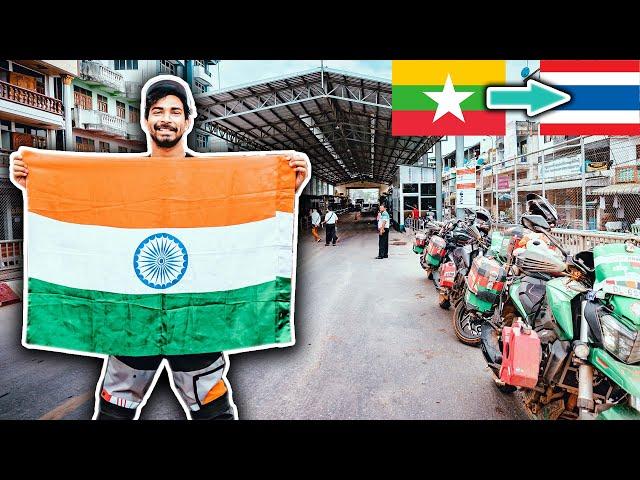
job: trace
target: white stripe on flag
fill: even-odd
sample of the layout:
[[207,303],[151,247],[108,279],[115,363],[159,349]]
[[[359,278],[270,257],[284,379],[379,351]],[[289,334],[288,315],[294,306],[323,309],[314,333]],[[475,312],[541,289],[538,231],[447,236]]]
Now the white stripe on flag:
[[599,85],[603,86],[610,85],[640,85],[640,72],[540,72],[540,82],[556,85],[560,88],[563,85],[571,86],[576,85]]
[[[28,216],[28,246],[27,273],[29,277],[69,287],[118,293],[140,294],[213,292],[235,289],[275,280],[275,276],[292,277],[293,214],[280,212],[273,218],[245,224],[221,227],[189,228],[128,229],[61,222],[30,212]],[[148,237],[157,233],[168,233],[176,237],[185,245],[188,256],[188,266],[183,278],[170,288],[154,289],[144,284],[137,276],[133,267],[134,254],[139,244]]]
[[541,114],[538,118],[541,123],[554,124],[640,124],[640,112],[628,110],[557,110]]

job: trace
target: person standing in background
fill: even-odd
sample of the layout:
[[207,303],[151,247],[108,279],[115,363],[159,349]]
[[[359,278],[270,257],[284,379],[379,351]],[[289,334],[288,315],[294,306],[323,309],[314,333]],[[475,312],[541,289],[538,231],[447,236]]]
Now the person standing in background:
[[380,212],[378,218],[379,246],[379,252],[377,257],[374,258],[379,259],[388,258],[388,240],[390,225],[390,218],[385,206],[386,205],[381,204],[379,208]]
[[333,210],[331,206],[329,206],[323,223],[326,227],[326,241],[325,246],[328,246],[331,242],[334,247],[337,241],[336,230],[337,214]]
[[321,220],[320,214],[318,212],[314,207],[311,212],[312,234],[316,240],[316,242],[320,242],[321,239],[317,231],[320,224]]

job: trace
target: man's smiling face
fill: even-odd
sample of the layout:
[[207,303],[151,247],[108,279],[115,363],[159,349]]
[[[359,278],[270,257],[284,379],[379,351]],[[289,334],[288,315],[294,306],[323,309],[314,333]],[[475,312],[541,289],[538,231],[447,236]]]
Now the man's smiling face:
[[185,111],[182,102],[177,96],[172,95],[168,95],[156,101],[150,108],[147,121],[147,128],[153,140],[159,148],[170,148],[176,145],[181,140],[183,135],[189,126],[189,121],[186,117]]

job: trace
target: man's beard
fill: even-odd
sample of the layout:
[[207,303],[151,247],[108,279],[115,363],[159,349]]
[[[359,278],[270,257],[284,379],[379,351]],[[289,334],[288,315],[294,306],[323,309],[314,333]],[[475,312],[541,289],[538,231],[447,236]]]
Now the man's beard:
[[[175,139],[171,140],[160,140],[157,135],[157,133],[154,135],[153,133],[151,136],[157,146],[161,148],[171,148],[178,144],[181,140],[182,139],[182,135],[177,136]],[[156,128],[154,126],[153,131],[154,134],[156,129]],[[177,131],[177,128],[176,130],[173,131]]]
[[181,140],[183,136],[176,137],[175,139],[171,140],[161,140],[156,137],[152,137],[156,145],[161,148],[171,148],[178,144]]

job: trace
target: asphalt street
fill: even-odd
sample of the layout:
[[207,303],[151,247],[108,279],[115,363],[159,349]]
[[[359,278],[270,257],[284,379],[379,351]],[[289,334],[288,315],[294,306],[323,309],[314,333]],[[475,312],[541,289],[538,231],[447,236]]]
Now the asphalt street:
[[[240,419],[526,419],[516,395],[502,395],[494,386],[479,349],[466,346],[457,341],[451,326],[451,313],[438,308],[435,289],[419,265],[417,255],[412,252],[410,235],[391,231],[389,259],[377,260],[377,234],[370,217],[354,222],[351,213],[338,221],[338,246],[325,246],[324,242],[316,243],[309,232],[302,232],[299,237],[295,317],[296,345],[292,347],[244,353],[230,356],[229,378]],[[25,349],[20,343],[22,303],[0,308],[0,419],[90,419],[93,413],[96,383],[102,366],[102,359]],[[182,419],[186,416],[175,398],[164,371],[141,415],[141,419]]]

